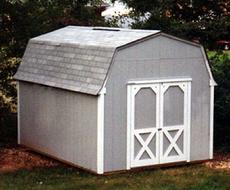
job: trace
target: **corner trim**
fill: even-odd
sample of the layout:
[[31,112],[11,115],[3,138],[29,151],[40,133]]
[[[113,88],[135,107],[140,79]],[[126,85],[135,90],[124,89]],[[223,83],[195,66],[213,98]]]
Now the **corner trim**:
[[188,104],[187,109],[188,109],[187,113],[188,117],[187,122],[187,128],[188,126],[187,131],[188,129],[187,134],[187,154],[186,152],[187,156],[187,162],[190,162],[191,160],[191,92],[192,94],[191,87],[191,82],[188,82],[188,91],[187,89],[188,96],[187,94],[188,98]]
[[210,129],[210,133],[209,136],[210,134],[209,149],[209,158],[212,159],[213,159],[213,145],[214,141],[213,143],[214,126],[213,122],[214,120],[214,88],[215,84],[211,84],[213,85],[210,84],[210,121],[209,120],[210,126],[209,125]]
[[103,174],[104,172],[104,96],[106,92],[106,88],[104,87],[101,91],[98,97],[97,108],[97,174]]
[[17,128],[18,132],[17,133],[17,143],[20,144],[21,144],[20,131],[20,92],[19,81],[17,81],[17,103],[18,101],[17,110]]
[[217,84],[214,80],[210,80],[209,85],[212,86],[217,86]]

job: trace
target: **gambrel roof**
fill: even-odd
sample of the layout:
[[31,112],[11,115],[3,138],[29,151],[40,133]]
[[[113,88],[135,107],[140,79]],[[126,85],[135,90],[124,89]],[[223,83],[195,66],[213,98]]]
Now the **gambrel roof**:
[[157,30],[140,30],[99,27],[87,27],[70,26],[36,37],[30,40],[28,44],[20,66],[15,76],[15,79],[23,81],[31,82],[78,92],[96,95],[99,93],[103,86],[115,52],[117,48],[126,47],[130,44],[141,41],[150,37],[160,34],[188,44],[200,47],[204,55],[206,67],[212,83],[215,84],[209,67],[207,58],[201,45],[174,37],[163,33]]
[[117,48],[160,32],[155,30],[136,30],[112,28],[94,27],[85,27],[69,26],[37,37],[30,40],[28,44],[20,66],[15,76],[16,79],[19,80],[36,83],[59,88],[95,95],[97,95],[102,87],[109,69],[114,53]]

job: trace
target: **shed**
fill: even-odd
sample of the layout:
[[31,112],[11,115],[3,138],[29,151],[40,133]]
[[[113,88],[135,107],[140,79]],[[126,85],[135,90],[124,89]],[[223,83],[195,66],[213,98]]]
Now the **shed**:
[[116,171],[127,170],[138,167],[207,160],[213,158],[213,103],[215,82],[212,75],[204,49],[201,45],[166,34],[156,30],[138,30],[114,28],[69,26],[31,39],[28,44],[20,66],[15,76],[18,82],[18,143],[55,158],[100,174]]

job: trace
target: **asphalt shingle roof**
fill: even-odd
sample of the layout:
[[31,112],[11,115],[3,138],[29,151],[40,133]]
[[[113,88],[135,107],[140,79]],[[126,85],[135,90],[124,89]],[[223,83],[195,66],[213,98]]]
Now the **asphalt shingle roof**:
[[154,30],[136,30],[112,28],[102,28],[69,26],[37,37],[30,40],[28,44],[20,66],[15,76],[16,79],[45,85],[94,95],[97,95],[102,87],[111,63],[113,55],[116,49],[117,48],[141,39],[159,32]]

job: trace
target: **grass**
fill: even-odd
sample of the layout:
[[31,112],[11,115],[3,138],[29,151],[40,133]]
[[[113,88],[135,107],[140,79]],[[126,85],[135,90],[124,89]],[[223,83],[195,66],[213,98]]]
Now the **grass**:
[[230,190],[230,173],[222,170],[216,170],[208,168],[203,165],[192,165],[188,166],[161,169],[154,169],[147,171],[136,172],[134,173],[116,174],[108,176],[97,176],[75,169],[61,166],[53,168],[41,168],[30,170],[22,170],[10,173],[0,174],[0,190],[32,190],[34,189],[39,190],[45,189],[46,190],[72,190],[70,189],[93,190],[98,189],[103,190],[107,189],[112,190],[125,190],[129,189],[136,190]]

